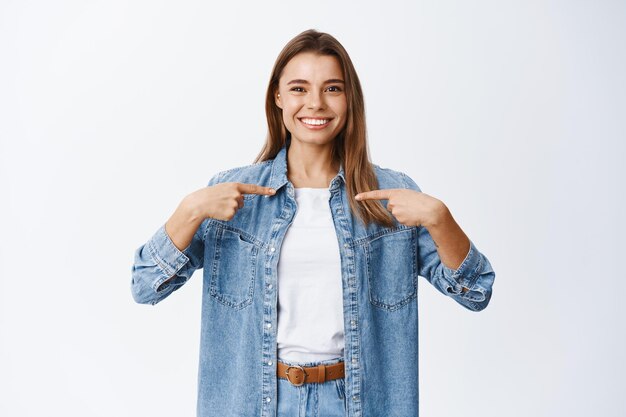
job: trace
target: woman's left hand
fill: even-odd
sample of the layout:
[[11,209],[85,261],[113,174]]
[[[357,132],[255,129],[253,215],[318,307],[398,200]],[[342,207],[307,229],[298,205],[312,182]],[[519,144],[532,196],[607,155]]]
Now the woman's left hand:
[[423,226],[427,228],[438,223],[444,218],[447,208],[443,202],[427,194],[409,189],[380,189],[359,193],[355,197],[358,201],[371,200],[388,200],[387,209],[399,222],[407,226]]

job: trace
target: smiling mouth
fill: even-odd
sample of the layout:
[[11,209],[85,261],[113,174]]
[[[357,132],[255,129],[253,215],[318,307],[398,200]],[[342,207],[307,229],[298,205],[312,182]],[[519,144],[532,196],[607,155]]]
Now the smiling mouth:
[[311,127],[323,127],[329,124],[329,122],[333,119],[329,118],[308,118],[304,117],[298,119],[304,124]]

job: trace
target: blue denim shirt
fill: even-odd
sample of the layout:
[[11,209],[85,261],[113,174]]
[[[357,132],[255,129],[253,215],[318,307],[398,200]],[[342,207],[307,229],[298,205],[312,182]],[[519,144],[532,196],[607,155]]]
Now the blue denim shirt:
[[[286,154],[288,142],[274,159],[217,173],[210,181],[209,185],[225,182],[251,183],[274,188],[277,194],[270,196],[245,194],[243,206],[229,222],[208,218],[202,222],[189,246],[181,252],[174,245],[162,225],[150,239],[135,251],[131,288],[135,302],[155,305],[181,287],[197,269],[203,268],[202,312],[197,407],[198,417],[214,417],[276,416],[277,382],[276,370],[277,290],[277,267],[282,242],[297,210],[293,184],[288,180]],[[454,271],[442,264],[430,234],[425,227],[409,227],[397,222],[390,228],[372,224],[365,226],[350,213],[347,199],[343,166],[330,183],[330,207],[340,249],[343,292],[345,383],[348,417],[396,417],[418,416],[418,276],[422,276],[439,291],[469,310],[480,311],[489,304],[495,275],[490,263],[472,242],[468,254],[458,269]],[[421,191],[415,182],[404,173],[374,165],[380,188],[408,188]],[[164,285],[160,285],[173,275],[177,276]],[[463,285],[470,290],[463,294]]]

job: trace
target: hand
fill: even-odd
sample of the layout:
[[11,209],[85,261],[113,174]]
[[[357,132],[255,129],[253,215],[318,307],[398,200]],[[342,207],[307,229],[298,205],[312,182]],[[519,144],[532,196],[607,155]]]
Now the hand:
[[388,200],[387,209],[399,222],[407,226],[423,226],[427,228],[432,225],[437,224],[444,214],[446,208],[443,202],[427,194],[409,189],[383,189],[359,193],[355,197],[358,201],[371,200]]
[[191,207],[198,212],[202,219],[209,217],[219,220],[231,220],[239,209],[244,206],[244,194],[271,195],[275,195],[275,190],[271,188],[258,185],[234,182],[226,182],[203,188],[194,192],[186,197],[187,203]]

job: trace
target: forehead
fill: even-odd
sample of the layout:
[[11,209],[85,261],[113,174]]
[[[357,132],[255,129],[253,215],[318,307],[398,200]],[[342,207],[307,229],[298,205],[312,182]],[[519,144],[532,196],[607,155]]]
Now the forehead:
[[339,61],[335,56],[321,55],[311,52],[304,52],[296,55],[286,64],[280,79],[281,82],[288,82],[289,80],[297,78],[311,81],[320,80],[321,81],[332,78],[343,78],[341,67]]

